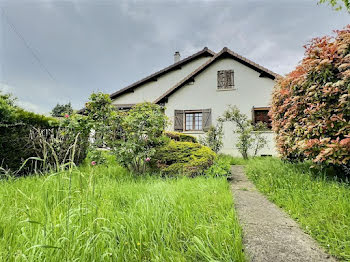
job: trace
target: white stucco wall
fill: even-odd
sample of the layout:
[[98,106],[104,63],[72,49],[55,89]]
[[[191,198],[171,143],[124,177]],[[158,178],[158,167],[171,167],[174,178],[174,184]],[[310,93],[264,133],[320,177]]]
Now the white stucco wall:
[[[251,118],[252,114],[251,110],[253,107],[262,107],[269,106],[274,81],[269,78],[261,78],[259,73],[240,63],[230,58],[224,58],[215,62],[195,78],[194,84],[184,86],[178,90],[168,98],[168,103],[164,104],[166,108],[165,112],[172,123],[167,129],[173,130],[174,110],[185,110],[204,109],[211,108],[212,112],[212,123],[215,124],[217,119],[226,109],[230,105],[236,105],[242,112]],[[234,78],[235,90],[225,91],[217,91],[217,70],[234,70]],[[234,127],[229,123],[224,123],[224,146],[221,152],[239,156],[240,155],[234,145],[236,138],[232,131]],[[274,132],[263,132],[268,141],[268,145],[257,154],[277,155],[274,143]],[[196,136],[200,136],[203,132],[191,133]]]
[[177,69],[170,72],[161,76],[155,81],[149,82],[140,86],[135,89],[133,93],[127,93],[122,95],[118,97],[111,102],[114,104],[129,104],[147,102],[153,102],[164,93],[196,69],[212,57],[198,57],[198,58],[182,66],[181,69]]

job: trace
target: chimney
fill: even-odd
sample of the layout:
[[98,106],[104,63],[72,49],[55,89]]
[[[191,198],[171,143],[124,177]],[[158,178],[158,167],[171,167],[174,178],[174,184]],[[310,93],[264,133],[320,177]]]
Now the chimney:
[[181,59],[181,57],[179,51],[176,51],[174,55],[174,63],[176,63],[180,61]]

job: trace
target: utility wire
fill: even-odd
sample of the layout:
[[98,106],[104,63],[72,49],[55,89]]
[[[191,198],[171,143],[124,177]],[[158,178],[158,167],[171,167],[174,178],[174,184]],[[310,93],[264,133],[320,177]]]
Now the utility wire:
[[1,6],[0,8],[1,8],[4,19],[10,27],[23,42],[26,47],[30,52],[38,63],[42,68],[57,85],[57,81],[48,69],[43,63],[39,57],[33,49],[28,43],[22,35],[16,28],[9,18],[5,13],[4,9]]

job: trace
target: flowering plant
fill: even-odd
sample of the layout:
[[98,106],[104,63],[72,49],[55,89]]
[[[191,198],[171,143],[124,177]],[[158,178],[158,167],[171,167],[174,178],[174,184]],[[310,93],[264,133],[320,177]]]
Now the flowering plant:
[[273,129],[277,134],[277,147],[283,158],[290,160],[294,159],[298,160],[309,159],[317,163],[331,164],[345,166],[349,166],[350,156],[350,33],[350,24],[345,29],[335,31],[335,37],[327,36],[313,39],[306,47],[305,57],[297,67],[284,78],[280,78],[275,86],[273,93],[272,105],[270,113],[272,120]]
[[149,102],[135,105],[121,120],[121,139],[117,141],[114,146],[114,151],[119,162],[131,170],[137,173],[143,173],[146,169],[146,163],[150,162],[151,158],[155,154],[157,146],[158,146],[163,142],[164,138],[163,133],[167,123],[167,119],[160,106]]

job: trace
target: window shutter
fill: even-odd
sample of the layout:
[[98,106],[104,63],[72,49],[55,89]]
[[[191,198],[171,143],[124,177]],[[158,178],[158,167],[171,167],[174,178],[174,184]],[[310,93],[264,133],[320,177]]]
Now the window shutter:
[[212,125],[212,122],[211,117],[212,119],[211,113],[211,109],[203,109],[202,112],[202,117],[203,117],[202,119],[203,123],[202,128],[203,126],[203,131],[208,131],[211,125]]
[[184,110],[175,110],[174,113],[174,130],[177,131],[181,131],[181,133],[184,129],[184,120],[183,122],[184,118]]
[[234,87],[234,71],[232,70],[221,70],[217,72],[217,88],[220,89],[233,89]]

